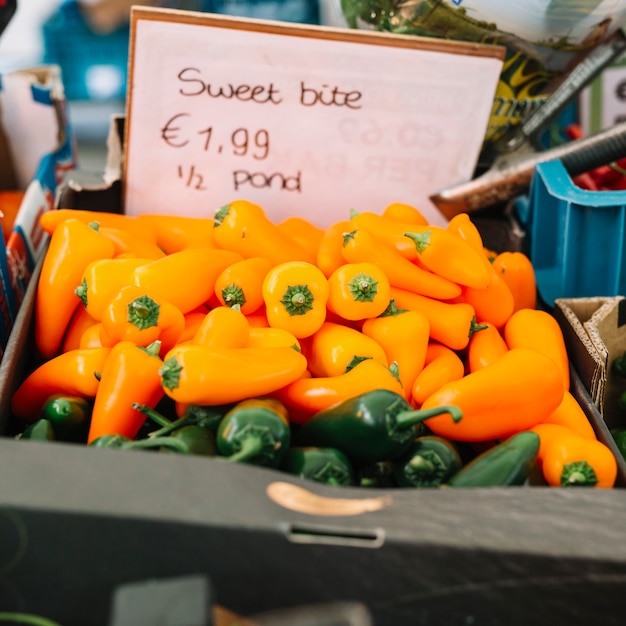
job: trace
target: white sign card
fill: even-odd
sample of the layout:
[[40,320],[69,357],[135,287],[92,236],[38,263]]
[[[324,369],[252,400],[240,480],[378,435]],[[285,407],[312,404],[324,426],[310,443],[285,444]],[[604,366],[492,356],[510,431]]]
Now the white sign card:
[[132,7],[124,167],[124,206],[126,214],[161,213],[212,217],[218,208],[239,197],[257,203],[277,222],[291,216],[303,216],[323,227],[349,216],[350,210],[380,212],[391,202],[404,202],[418,207],[434,224],[446,221],[427,197],[440,189],[472,179],[505,55],[501,47],[344,29],[246,19],[187,11]]

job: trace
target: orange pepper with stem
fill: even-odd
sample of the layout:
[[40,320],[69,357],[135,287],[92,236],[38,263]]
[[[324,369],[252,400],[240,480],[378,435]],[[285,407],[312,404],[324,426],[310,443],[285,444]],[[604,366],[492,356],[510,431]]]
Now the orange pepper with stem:
[[35,340],[38,351],[45,358],[49,358],[58,353],[71,319],[80,301],[74,292],[75,287],[79,284],[83,273],[88,264],[96,259],[111,258],[114,253],[114,243],[98,233],[97,229],[76,219],[65,219],[53,233],[43,260],[37,286],[35,308]]
[[265,306],[265,311],[269,326],[288,330],[299,339],[310,336],[318,330],[325,321],[329,291],[328,280],[317,266],[305,262],[293,261],[274,266],[267,274],[263,282],[262,289]]
[[543,476],[547,484],[554,487],[581,486],[600,488],[610,488],[614,486],[617,475],[617,461],[613,453],[608,446],[598,440],[582,437],[568,427],[558,424],[541,423],[530,429],[539,435],[540,441],[538,460]]
[[422,313],[428,320],[430,327],[430,338],[445,345],[454,350],[461,350],[466,348],[473,334],[482,330],[484,326],[476,322],[474,309],[471,305],[461,302],[447,302],[424,296],[402,289],[392,287],[391,292],[392,297],[400,308],[408,309]]
[[99,385],[95,395],[87,441],[88,444],[104,435],[120,435],[133,439],[145,421],[147,415],[133,408],[133,403],[145,404],[151,408],[155,407],[164,395],[159,370],[163,363],[159,357],[160,343],[158,340],[144,348],[129,341],[120,341],[112,349],[102,368]]
[[265,257],[274,265],[292,261],[297,261],[313,263],[315,258],[308,250],[284,234],[268,217],[262,207],[254,203],[244,200],[236,200],[218,209],[214,218],[214,236],[217,246],[224,249],[235,251],[245,258],[254,257]]
[[505,354],[509,349],[502,335],[493,323],[488,322],[484,324],[485,328],[479,332],[472,335],[467,348],[467,363],[469,372],[474,372],[495,362]]
[[136,268],[132,275],[132,283],[147,290],[157,298],[161,297],[176,306],[184,314],[206,303],[214,293],[216,280],[219,274],[228,266],[242,259],[241,255],[233,251],[208,248],[191,248],[170,254],[161,259],[157,259]]
[[361,333],[375,340],[383,349],[388,363],[396,363],[398,376],[402,384],[404,397],[410,399],[414,381],[424,366],[429,343],[430,325],[426,316],[419,312],[398,308],[393,299],[390,304],[380,316],[366,320],[362,326]]
[[101,339],[104,345],[112,345],[121,341],[128,341],[140,346],[145,347],[157,340],[161,341],[163,352],[169,350],[178,340],[184,329],[185,321],[183,313],[175,306],[165,299],[154,296],[140,286],[128,285],[121,288],[104,309],[101,320],[102,328]]
[[300,216],[291,216],[278,223],[277,226],[280,231],[299,245],[308,250],[312,256],[312,259],[315,259],[319,245],[324,234],[324,230],[310,221]]
[[127,231],[138,237],[142,237],[156,244],[156,236],[148,224],[140,222],[137,218],[123,214],[85,210],[62,208],[50,211],[46,211],[39,216],[39,222],[43,231],[51,235],[58,226],[64,222],[67,218],[77,219],[85,224],[97,222],[102,227],[109,227]]
[[192,338],[191,343],[197,345],[202,345],[209,348],[217,347],[222,348],[238,348],[247,346],[250,330],[249,322],[246,317],[237,307],[219,306],[208,312]]
[[559,424],[567,427],[571,429],[581,436],[590,439],[597,439],[595,432],[587,416],[571,392],[566,390],[561,404],[549,415],[541,423]]
[[393,202],[385,207],[382,212],[382,217],[389,220],[397,222],[402,222],[409,224],[427,225],[428,221],[421,211],[412,205],[399,202]]
[[271,262],[264,257],[249,257],[236,262],[225,268],[218,276],[215,283],[215,294],[220,304],[227,306],[239,305],[241,312],[247,315],[253,313],[263,305],[262,283],[265,277],[272,267]]
[[504,328],[503,333],[506,342],[509,348],[531,348],[547,356],[555,362],[561,372],[564,389],[569,390],[570,384],[569,358],[562,329],[556,319],[546,311],[535,309],[520,309],[511,316]]
[[456,423],[447,416],[438,416],[428,421],[427,426],[437,435],[460,441],[477,442],[506,438],[518,432],[532,428],[556,409],[562,401],[564,392],[559,368],[551,359],[534,350],[526,348],[512,348],[497,361],[462,378],[445,384],[423,402],[420,408],[425,409],[443,405],[457,405],[463,414],[463,419]]
[[422,295],[444,300],[457,297],[461,292],[460,286],[419,266],[402,256],[399,252],[372,233],[364,229],[357,229],[345,234],[342,252],[345,262],[352,263],[370,262],[376,265],[383,271],[392,287],[401,288]]
[[45,361],[28,374],[15,391],[11,399],[11,412],[17,418],[32,422],[38,419],[42,407],[50,395],[60,393],[88,398],[94,398],[99,384],[99,375],[110,352],[111,348],[93,348],[89,349],[75,349],[60,354]]
[[402,386],[392,369],[373,359],[365,359],[347,372],[336,376],[316,377],[310,376],[297,379],[271,394],[282,402],[287,408],[290,421],[296,424],[304,424],[317,412],[334,404],[363,393],[377,389],[387,389],[402,395]]
[[316,256],[316,264],[327,278],[339,267],[345,263],[342,251],[344,234],[351,230],[349,220],[341,220],[332,224],[325,229],[322,237],[318,244]]
[[320,329],[309,338],[306,355],[308,363],[308,368],[313,377],[337,376],[345,373],[363,360],[373,359],[388,367],[389,362],[383,348],[377,341],[355,329],[341,324],[330,322],[325,322]]
[[165,356],[163,365],[160,370],[161,382],[166,394],[176,402],[204,405],[225,404],[241,400],[270,394],[299,378],[305,372],[307,365],[305,357],[295,349],[286,347],[252,348],[209,348],[199,345],[176,345]]
[[418,256],[414,245],[410,240],[405,237],[404,233],[413,229],[422,228],[424,225],[419,225],[412,221],[408,222],[400,222],[396,220],[392,220],[375,213],[367,211],[363,212],[351,211],[349,232],[356,230],[364,230],[375,236],[379,241],[383,242],[389,247],[393,249],[401,256],[410,261],[415,261]]
[[390,283],[384,271],[374,263],[366,262],[352,263],[348,262],[336,269],[328,278],[329,293],[327,307],[329,311],[346,320],[355,321],[375,317],[385,311],[390,302]]
[[440,227],[434,226],[418,227],[406,232],[405,236],[413,241],[417,251],[419,263],[435,274],[462,286],[483,289],[489,285],[491,279],[483,255],[467,241]]
[[492,262],[495,273],[500,275],[502,279],[508,286],[513,296],[514,302],[514,312],[521,309],[527,308],[532,309],[536,308],[537,300],[537,294],[536,277],[534,267],[529,258],[522,251],[506,251],[495,255]]
[[156,245],[168,254],[191,248],[210,248],[215,247],[214,234],[214,219],[206,217],[196,217],[167,214],[139,214],[135,219],[152,233],[156,241]]
[[426,399],[437,391],[446,383],[461,379],[465,374],[465,366],[462,360],[455,351],[438,342],[430,341],[427,347],[423,367],[414,380],[411,390],[411,401],[414,406],[421,406]]
[[75,287],[74,292],[82,302],[83,307],[92,319],[99,321],[105,307],[121,288],[132,283],[131,281],[132,273],[136,268],[151,261],[150,259],[129,257],[130,258],[112,258],[98,259],[89,263],[84,270],[79,284]]

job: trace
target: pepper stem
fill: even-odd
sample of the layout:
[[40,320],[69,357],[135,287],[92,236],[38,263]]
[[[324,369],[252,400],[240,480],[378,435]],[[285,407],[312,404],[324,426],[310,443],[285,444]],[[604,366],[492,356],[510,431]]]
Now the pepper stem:
[[245,462],[258,455],[262,452],[265,444],[263,437],[258,434],[251,434],[241,440],[241,446],[239,450],[233,454],[224,458],[224,460],[234,462]]
[[561,486],[595,486],[598,482],[598,478],[592,466],[587,462],[583,460],[583,461],[574,462],[564,465],[561,475]]
[[413,240],[417,251],[419,254],[423,253],[426,248],[430,245],[431,231],[426,230],[420,233],[410,232],[405,232],[403,235]]
[[406,411],[402,411],[394,416],[396,426],[401,429],[409,427],[422,422],[432,417],[446,413],[448,413],[455,423],[462,419],[462,412],[456,405],[443,405],[427,409]]
[[61,626],[58,622],[52,620],[38,615],[28,613],[16,612],[0,612],[0,622],[7,622],[23,624],[34,626]]
[[[151,407],[147,405],[138,403],[133,403],[132,408],[144,414],[153,421],[160,426],[164,428],[168,428],[173,425],[177,426],[177,422],[173,422]],[[160,431],[155,431],[155,433],[164,434]]]

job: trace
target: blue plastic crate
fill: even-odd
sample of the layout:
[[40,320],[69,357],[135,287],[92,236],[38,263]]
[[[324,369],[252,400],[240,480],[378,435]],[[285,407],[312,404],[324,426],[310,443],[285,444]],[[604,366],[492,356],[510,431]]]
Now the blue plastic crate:
[[539,294],[546,304],[552,306],[556,298],[566,298],[626,295],[626,266],[625,261],[626,235],[626,191],[591,191],[580,188],[573,182],[560,159],[537,164],[535,169],[528,197],[520,198],[515,202],[515,208],[520,218],[528,227],[529,255],[535,269]]

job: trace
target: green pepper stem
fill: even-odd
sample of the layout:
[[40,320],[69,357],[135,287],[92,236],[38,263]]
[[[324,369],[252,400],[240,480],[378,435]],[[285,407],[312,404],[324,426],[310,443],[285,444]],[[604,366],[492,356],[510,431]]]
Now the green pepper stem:
[[180,453],[186,454],[190,452],[189,447],[184,441],[171,437],[163,436],[159,436],[124,443],[121,447],[125,449],[150,449],[160,447],[165,447]]
[[241,447],[238,451],[231,455],[223,458],[228,461],[235,462],[245,462],[263,452],[264,442],[263,438],[252,433],[241,441]]
[[598,483],[598,478],[593,468],[590,464],[583,460],[570,463],[563,466],[561,477],[561,486],[587,486],[592,487]]
[[[147,405],[138,403],[133,403],[132,408],[139,411],[145,415],[157,424],[165,428],[169,427],[174,423],[160,413],[151,407]],[[159,431],[154,431],[160,434],[164,434]]]
[[455,423],[462,419],[462,412],[456,405],[441,405],[443,406],[433,407],[429,409],[406,411],[399,412],[394,418],[397,428],[406,428],[422,422],[430,418],[444,413],[448,413]]
[[0,612],[0,622],[8,622],[24,624],[32,626],[60,626],[59,623],[50,619],[29,613],[15,612]]

